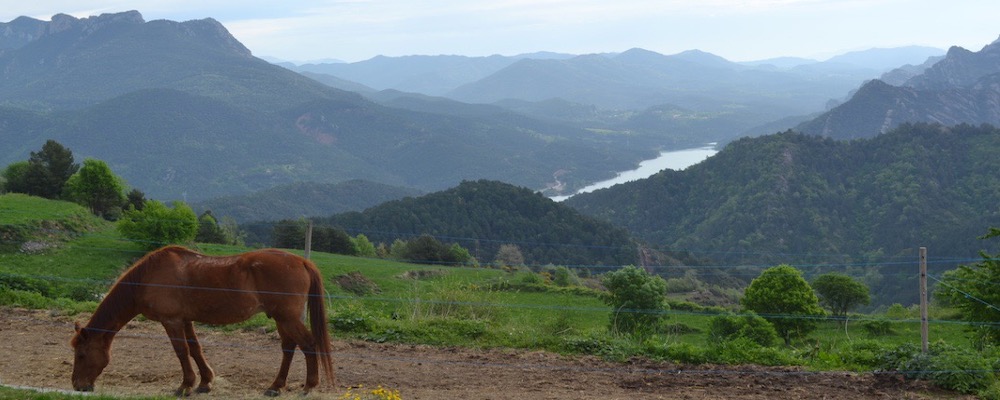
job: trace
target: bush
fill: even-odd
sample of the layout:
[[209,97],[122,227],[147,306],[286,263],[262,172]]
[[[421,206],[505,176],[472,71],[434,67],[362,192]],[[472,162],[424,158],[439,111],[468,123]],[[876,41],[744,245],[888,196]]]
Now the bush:
[[664,317],[664,311],[670,309],[665,299],[666,283],[661,277],[650,275],[643,269],[632,266],[628,266],[619,270],[607,273],[602,281],[608,292],[604,299],[605,303],[612,307],[613,311],[610,317],[610,330],[614,332],[633,334],[637,333],[641,334],[648,333],[658,328]]
[[335,331],[354,332],[367,332],[373,329],[376,317],[373,313],[362,306],[354,303],[350,303],[346,307],[342,307],[332,314],[329,321]]
[[125,212],[117,224],[118,231],[125,237],[140,242],[144,242],[149,248],[155,248],[165,244],[190,242],[196,237],[199,225],[197,216],[187,204],[176,200],[171,208],[158,201],[148,199],[142,210],[130,209]]
[[889,351],[889,346],[879,341],[873,340],[859,340],[851,343],[846,350],[840,353],[840,359],[843,364],[871,368],[878,367],[882,355]]
[[895,334],[894,325],[892,321],[882,318],[875,318],[877,319],[872,319],[861,322],[861,326],[868,335],[876,337],[886,336]]
[[24,276],[4,273],[0,273],[0,289],[5,290],[16,290],[36,293],[42,296],[47,297],[51,296],[52,292],[52,285],[47,281]]
[[939,342],[932,345],[927,353],[923,353],[917,344],[905,344],[884,353],[879,357],[878,366],[880,371],[895,372],[908,379],[929,380],[939,387],[966,393],[972,393],[989,388],[996,383],[995,365],[981,354]]
[[772,324],[763,318],[752,313],[741,315],[729,314],[719,315],[711,318],[709,325],[708,337],[710,342],[717,345],[726,342],[742,339],[746,339],[760,346],[765,347],[772,346],[778,339],[778,335]]
[[719,343],[711,347],[707,354],[708,358],[714,363],[735,365],[738,364],[753,364],[774,366],[781,365],[792,365],[796,363],[793,357],[782,351],[775,348],[760,346],[757,342],[746,337],[737,337],[737,338]]

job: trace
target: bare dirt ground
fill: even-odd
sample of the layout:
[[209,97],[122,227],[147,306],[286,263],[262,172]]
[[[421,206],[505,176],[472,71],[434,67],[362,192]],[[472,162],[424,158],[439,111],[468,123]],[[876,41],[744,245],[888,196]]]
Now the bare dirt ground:
[[[590,357],[568,357],[550,353],[515,350],[488,350],[334,341],[338,385],[313,392],[305,398],[338,398],[350,387],[374,388],[380,385],[399,390],[404,399],[826,399],[911,399],[972,398],[936,390],[923,383],[902,382],[891,376],[840,372],[814,373],[798,369],[743,366],[689,366],[653,362],[611,363]],[[72,351],[70,346],[73,318],[51,316],[48,312],[0,308],[0,384],[69,390],[72,367]],[[180,368],[162,328],[152,321],[132,321],[113,342],[111,363],[97,382],[97,393],[117,395],[169,396],[180,382]],[[281,357],[276,334],[260,332],[224,332],[202,328],[198,334],[217,376],[212,393],[191,395],[191,399],[231,399],[258,398],[274,377]],[[298,398],[304,378],[304,362],[300,352],[296,357],[288,380],[291,389],[281,396]]]

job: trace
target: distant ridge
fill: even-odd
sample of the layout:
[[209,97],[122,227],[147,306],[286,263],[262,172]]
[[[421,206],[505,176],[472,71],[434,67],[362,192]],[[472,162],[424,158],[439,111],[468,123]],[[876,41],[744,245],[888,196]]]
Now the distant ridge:
[[[799,125],[796,129],[803,132],[843,139],[870,137],[886,132],[904,123],[928,122],[952,125],[963,123],[1000,125],[1000,43],[994,42],[976,53],[959,47],[951,47],[944,58],[920,68],[921,72],[896,86],[877,80],[866,83],[846,102],[812,120]],[[894,71],[888,78],[905,77],[906,70]]]

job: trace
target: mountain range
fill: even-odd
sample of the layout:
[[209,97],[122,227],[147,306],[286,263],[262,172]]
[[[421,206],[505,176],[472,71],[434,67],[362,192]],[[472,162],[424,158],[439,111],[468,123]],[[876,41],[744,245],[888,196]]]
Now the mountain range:
[[295,182],[335,183],[358,179],[427,191],[449,188],[466,179],[491,178],[540,189],[550,185],[556,172],[572,187],[609,176],[655,154],[655,147],[671,143],[655,137],[638,149],[618,140],[617,135],[526,117],[501,109],[487,116],[413,111],[384,106],[351,92],[335,89],[297,73],[256,58],[219,23],[211,19],[182,22],[145,20],[136,11],[83,18],[57,14],[49,22],[20,18],[1,27],[3,48],[0,58],[0,139],[5,145],[0,153],[0,165],[25,159],[48,139],[54,139],[71,149],[78,158],[102,158],[131,185],[158,199],[199,201],[221,196],[243,194]]
[[[584,107],[595,107],[617,117],[602,116],[588,119],[603,129],[637,131],[674,137],[695,130],[704,141],[724,142],[736,138],[753,127],[791,116],[822,112],[831,100],[843,99],[864,80],[874,78],[889,69],[909,63],[923,63],[928,57],[941,54],[941,50],[922,46],[892,49],[874,49],[844,54],[823,62],[808,60],[768,60],[746,63],[735,63],[709,53],[693,50],[671,55],[665,55],[637,48],[623,52],[572,56],[564,54],[528,54],[510,57],[499,56],[481,57],[441,56],[378,57],[360,62],[294,66],[283,64],[342,89],[351,89],[349,82],[357,82],[377,90],[390,90],[445,97],[468,103],[487,103],[505,106],[517,101],[515,111],[535,115],[551,115],[551,101],[557,100]],[[656,113],[671,109],[670,118],[662,118],[653,126],[629,124],[620,120],[638,113]]]
[[886,77],[892,84],[882,80],[874,80],[866,83],[846,102],[812,120],[799,125],[795,130],[842,139],[870,137],[886,132],[904,123],[929,122],[951,125],[960,123],[1000,125],[1000,39],[975,52],[958,47],[952,47],[943,58],[929,65],[892,72]]

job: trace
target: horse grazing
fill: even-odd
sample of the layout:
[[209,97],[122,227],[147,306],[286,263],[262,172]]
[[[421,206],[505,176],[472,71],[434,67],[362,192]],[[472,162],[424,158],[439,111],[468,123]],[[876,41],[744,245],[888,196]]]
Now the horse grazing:
[[[214,373],[205,359],[193,328],[193,322],[212,324],[231,324],[246,320],[261,311],[276,322],[283,352],[281,364],[276,378],[264,395],[277,396],[286,385],[287,376],[296,346],[303,351],[306,361],[306,393],[319,384],[318,362],[322,365],[326,378],[331,385],[335,384],[329,334],[326,325],[322,280],[318,270],[313,263],[297,255],[272,249],[221,257],[207,256],[179,246],[167,246],[146,255],[122,274],[101,303],[85,327],[76,324],[76,333],[71,342],[75,350],[72,379],[73,388],[79,391],[92,391],[97,378],[110,361],[110,347],[115,335],[131,320],[140,314],[163,325],[181,365],[183,373],[182,383],[175,393],[179,396],[190,394],[196,378],[190,359],[197,365],[201,378],[196,392],[210,392]],[[311,333],[303,322],[303,313],[308,305]]]

